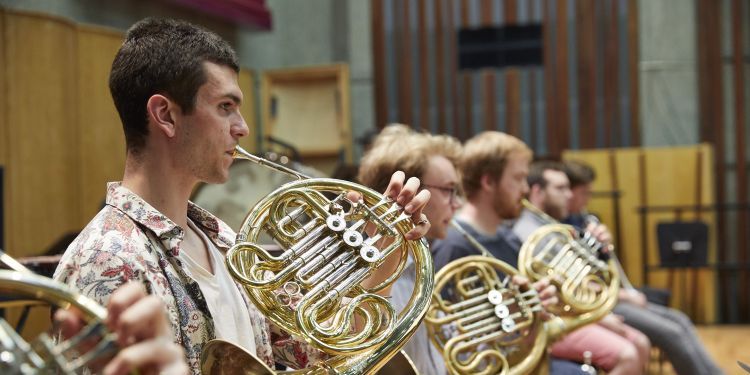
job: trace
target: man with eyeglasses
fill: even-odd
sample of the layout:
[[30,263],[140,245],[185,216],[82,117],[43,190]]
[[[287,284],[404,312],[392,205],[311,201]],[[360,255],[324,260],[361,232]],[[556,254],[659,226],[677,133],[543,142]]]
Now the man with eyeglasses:
[[[388,176],[396,170],[401,170],[409,177],[418,177],[422,182],[421,187],[430,192],[430,198],[423,211],[432,224],[425,237],[430,243],[446,237],[451,220],[461,204],[460,192],[461,182],[457,164],[462,152],[461,144],[454,137],[415,132],[405,125],[395,124],[385,128],[375,140],[373,146],[362,159],[359,175],[359,181],[374,189],[381,189],[387,182]],[[432,343],[424,326],[420,326],[404,348],[416,366],[420,373],[442,375],[448,373],[442,355]],[[415,274],[414,263],[409,260],[402,275],[393,286],[391,293],[391,299],[396,309],[401,310],[406,306],[413,290]],[[539,291],[543,306],[557,304],[556,289],[545,281],[534,283],[533,287]],[[581,374],[580,366],[571,362],[563,361],[552,361],[552,373]],[[528,282],[522,278],[516,278],[513,282]]]
[[[364,156],[361,161],[358,179],[362,184],[374,189],[379,189],[386,184],[388,176],[397,170],[401,170],[409,177],[416,177],[423,181],[421,187],[430,192],[430,198],[423,211],[432,224],[425,237],[430,241],[444,237],[451,218],[460,204],[457,193],[460,181],[454,165],[461,152],[461,144],[455,139],[448,136],[438,136],[422,133],[415,133],[409,127],[399,124],[393,124],[385,128],[375,139],[371,148]],[[425,327],[421,325],[404,348],[420,373],[425,374],[446,375],[446,367],[441,354],[431,343]],[[391,300],[396,310],[402,310],[407,304],[413,290],[416,276],[415,265],[410,258],[401,276],[394,284],[391,290]]]
[[[527,176],[533,155],[531,149],[520,140],[507,134],[495,131],[486,131],[475,136],[465,143],[458,167],[462,172],[462,187],[466,194],[466,202],[457,214],[455,219],[462,228],[476,239],[495,257],[517,268],[519,252],[522,244],[520,240],[506,224],[510,221],[518,218],[523,208],[521,201],[529,191]],[[466,238],[455,229],[450,228],[445,239],[434,242],[432,249],[436,271],[455,260],[469,256],[482,254]],[[571,361],[581,361],[585,358],[581,356],[576,358],[568,357],[568,360],[552,357],[550,373],[555,374],[587,373],[580,364]]]

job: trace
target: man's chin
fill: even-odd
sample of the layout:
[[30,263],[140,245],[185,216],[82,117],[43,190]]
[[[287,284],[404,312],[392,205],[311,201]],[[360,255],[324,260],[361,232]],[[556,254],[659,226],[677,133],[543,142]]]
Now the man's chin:
[[447,235],[447,228],[437,229],[436,230],[433,225],[425,236],[426,238],[430,240],[435,239],[444,239]]
[[204,182],[210,184],[222,184],[226,183],[229,179],[229,175],[228,173],[220,175],[212,176],[208,178],[204,179]]

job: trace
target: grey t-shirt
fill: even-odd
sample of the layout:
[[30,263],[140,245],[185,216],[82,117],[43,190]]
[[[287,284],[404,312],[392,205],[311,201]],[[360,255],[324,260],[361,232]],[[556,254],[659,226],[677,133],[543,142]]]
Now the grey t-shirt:
[[[403,348],[417,368],[420,374],[424,374],[447,375],[446,365],[441,354],[429,338],[424,322],[422,322],[415,333]],[[402,310],[408,303],[413,291],[415,282],[415,265],[412,258],[409,258],[406,266],[401,276],[393,285],[391,292],[391,301],[397,312]]]
[[525,241],[530,237],[532,233],[547,223],[537,215],[526,209],[524,209],[518,219],[513,226],[512,230],[521,241]]
[[[456,218],[456,220],[460,226],[471,235],[493,255],[497,258],[507,263],[513,267],[517,267],[519,251],[521,247],[521,242],[508,226],[501,225],[493,235],[488,236],[479,232],[468,224]],[[468,256],[483,254],[470,243],[455,229],[451,227],[448,231],[446,238],[442,240],[435,241],[432,248],[436,272],[452,261]]]

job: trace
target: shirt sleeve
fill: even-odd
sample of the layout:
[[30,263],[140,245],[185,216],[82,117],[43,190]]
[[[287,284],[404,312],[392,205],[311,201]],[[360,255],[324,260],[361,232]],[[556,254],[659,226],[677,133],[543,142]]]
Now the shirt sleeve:
[[329,357],[326,353],[315,348],[301,338],[292,335],[282,329],[269,320],[270,331],[271,335],[271,343],[273,354],[275,361],[284,365],[297,369],[301,369],[324,360]]
[[126,260],[124,256],[127,252],[117,252],[112,250],[130,247],[126,240],[115,238],[111,236],[104,236],[90,242],[85,237],[74,243],[72,247],[67,250],[56,271],[53,278],[72,287],[81,293],[95,300],[102,305],[106,305],[111,295],[118,287],[127,282],[133,280],[139,281],[148,287],[141,265],[132,259]]

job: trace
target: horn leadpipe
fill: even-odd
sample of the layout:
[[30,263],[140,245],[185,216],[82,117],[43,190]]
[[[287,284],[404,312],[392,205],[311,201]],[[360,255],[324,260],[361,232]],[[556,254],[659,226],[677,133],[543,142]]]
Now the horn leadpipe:
[[487,248],[480,243],[471,235],[465,230],[461,226],[455,219],[451,219],[450,223],[452,227],[458,231],[462,236],[484,256],[492,258],[496,258],[489,251]]
[[252,154],[248,152],[238,145],[234,149],[232,157],[235,159],[241,159],[248,160],[255,163],[269,168],[289,175],[299,180],[311,179],[312,177],[293,170],[280,164],[273,162],[269,160]]
[[[633,290],[635,289],[632,284],[629,280],[618,258],[614,248],[610,246],[609,252],[611,256],[615,261],[619,274],[620,272],[622,286],[626,289]],[[584,222],[588,222],[597,224],[602,223],[597,216],[589,213],[585,209],[582,213],[584,217]]]

